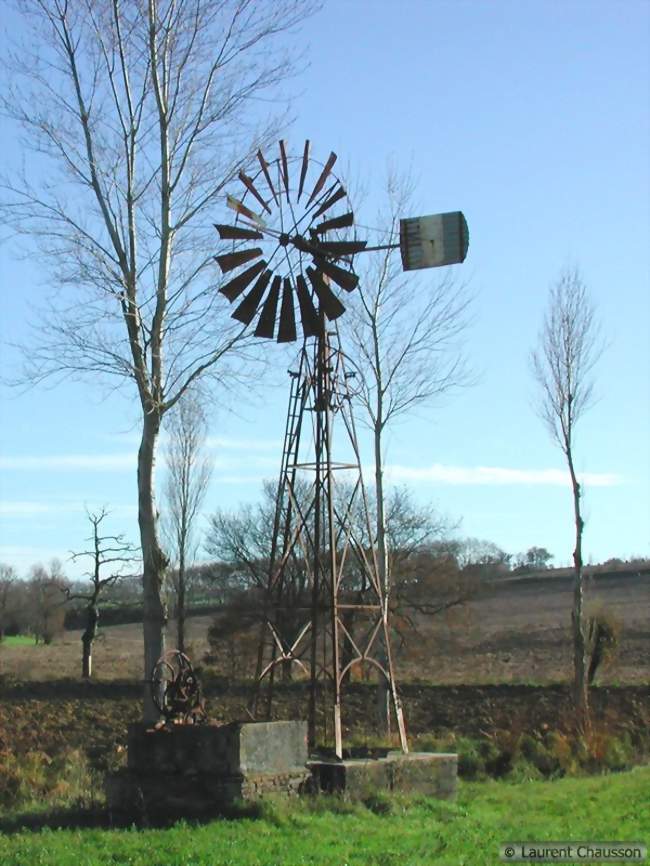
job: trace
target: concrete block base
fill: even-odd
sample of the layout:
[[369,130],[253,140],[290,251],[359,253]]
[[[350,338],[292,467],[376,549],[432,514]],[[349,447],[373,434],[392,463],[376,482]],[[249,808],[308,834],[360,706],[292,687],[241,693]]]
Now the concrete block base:
[[363,800],[379,791],[390,792],[413,792],[444,799],[454,799],[457,789],[457,754],[413,753],[390,752],[385,758],[363,759],[351,759],[340,761],[314,761],[309,763],[318,790],[330,793],[341,793],[345,798]]

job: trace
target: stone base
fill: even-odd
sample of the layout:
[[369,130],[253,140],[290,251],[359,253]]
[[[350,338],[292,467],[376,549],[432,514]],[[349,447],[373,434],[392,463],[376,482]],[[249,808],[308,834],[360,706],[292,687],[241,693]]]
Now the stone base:
[[309,763],[318,790],[330,793],[341,793],[345,798],[363,800],[379,791],[390,792],[413,792],[444,799],[454,799],[457,789],[457,755],[441,753],[413,753],[389,752],[385,758],[367,759],[351,759],[340,761],[313,761]]
[[130,725],[128,735],[128,769],[109,777],[106,784],[108,805],[113,811],[126,812],[145,817],[166,815],[197,816],[216,814],[237,800],[253,800],[270,793],[295,794],[311,786],[311,773],[307,766],[307,725],[301,721],[234,723],[224,725],[180,725],[156,730],[141,724]]
[[456,796],[457,755],[390,752],[384,758],[307,761],[307,727],[305,722],[281,722],[232,723],[227,725],[176,726],[170,729],[150,729],[141,724],[129,726],[128,768],[107,778],[106,789],[109,809],[146,820],[158,817],[199,817],[217,814],[238,801],[251,801],[272,793],[292,796],[303,793],[340,793],[346,798],[363,800],[380,791],[414,792],[446,799]]

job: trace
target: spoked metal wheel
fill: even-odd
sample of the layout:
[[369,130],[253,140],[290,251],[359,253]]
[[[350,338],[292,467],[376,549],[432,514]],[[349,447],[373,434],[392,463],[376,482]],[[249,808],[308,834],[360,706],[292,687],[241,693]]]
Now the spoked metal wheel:
[[202,720],[205,715],[204,705],[200,685],[189,659],[185,654],[177,650],[167,651],[156,663],[151,674],[151,690],[154,703],[166,722],[193,723]]

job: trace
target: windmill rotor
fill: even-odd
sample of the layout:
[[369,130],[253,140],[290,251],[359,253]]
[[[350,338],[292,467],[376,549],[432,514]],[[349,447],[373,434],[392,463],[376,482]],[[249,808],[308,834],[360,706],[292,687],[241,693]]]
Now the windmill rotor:
[[214,224],[221,240],[232,241],[232,251],[214,256],[223,275],[230,278],[218,289],[234,306],[232,317],[247,326],[256,319],[255,336],[283,343],[321,334],[326,322],[337,319],[347,309],[339,294],[351,293],[360,281],[354,270],[354,256],[366,249],[367,241],[358,239],[354,231],[354,218],[345,187],[332,171],[338,156],[332,151],[324,164],[312,158],[308,139],[300,156],[291,156],[282,140],[275,157],[257,152],[258,169],[252,176],[240,170],[238,177],[242,187],[240,195],[228,195],[227,204],[236,213],[235,224]]

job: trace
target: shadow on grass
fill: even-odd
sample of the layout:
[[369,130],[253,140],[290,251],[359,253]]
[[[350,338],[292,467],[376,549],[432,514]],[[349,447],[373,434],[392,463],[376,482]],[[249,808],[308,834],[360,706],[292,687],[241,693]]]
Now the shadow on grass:
[[260,802],[237,802],[206,813],[201,816],[165,813],[157,814],[137,814],[112,811],[106,808],[83,808],[77,807],[61,808],[44,811],[38,810],[19,812],[9,815],[0,815],[0,834],[13,835],[23,832],[38,832],[42,830],[68,830],[91,829],[121,830],[133,828],[142,829],[167,829],[180,822],[191,825],[201,825],[217,820],[238,820],[242,819],[257,820],[266,817],[265,809]]

